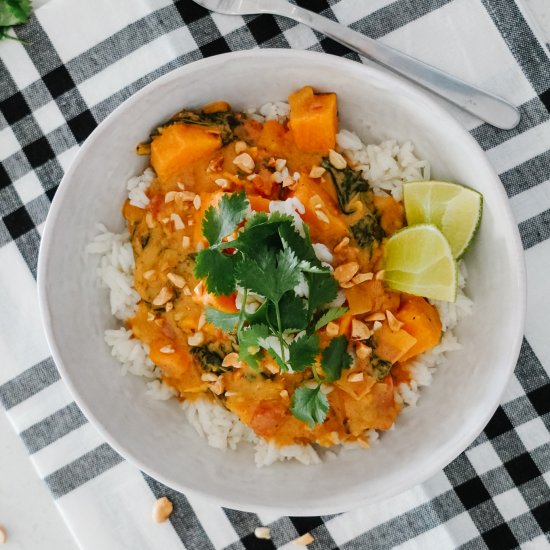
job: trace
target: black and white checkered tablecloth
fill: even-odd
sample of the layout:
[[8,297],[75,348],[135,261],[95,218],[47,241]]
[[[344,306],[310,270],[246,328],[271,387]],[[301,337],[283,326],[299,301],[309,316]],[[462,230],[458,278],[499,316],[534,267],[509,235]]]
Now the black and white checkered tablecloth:
[[[144,475],[115,454],[77,408],[49,356],[39,320],[35,281],[39,240],[48,209],[63,174],[86,136],[119,104],[154,78],[191,61],[231,50],[264,47],[311,49],[359,60],[358,56],[306,27],[271,16],[234,17],[211,15],[190,0],[98,0],[92,1],[52,0],[16,31],[22,42],[0,42],[0,366],[0,401],[82,549],[186,548],[196,550],[286,547],[299,534],[310,532],[316,537],[311,549],[448,548],[550,548],[550,276],[550,53],[526,21],[522,6],[512,0],[305,0],[298,3],[509,98],[521,109],[521,125],[510,131],[500,131],[454,110],[488,155],[507,190],[525,248],[529,290],[526,333],[516,371],[491,422],[467,450],[428,482],[378,505],[331,517],[279,517],[224,510],[197,498],[179,494]],[[176,504],[170,522],[157,527],[149,519],[155,496],[166,495]],[[272,541],[260,541],[252,534],[258,525],[270,525]]]

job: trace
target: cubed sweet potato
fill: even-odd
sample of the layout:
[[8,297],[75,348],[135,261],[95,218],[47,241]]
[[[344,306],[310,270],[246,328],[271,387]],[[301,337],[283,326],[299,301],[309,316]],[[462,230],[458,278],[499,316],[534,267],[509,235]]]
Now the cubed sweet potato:
[[198,160],[207,157],[222,146],[220,135],[210,128],[193,125],[179,124],[173,124],[162,129],[160,135],[156,136],[151,143],[151,165],[159,177],[163,179],[177,172]]
[[427,351],[439,343],[442,331],[442,327],[438,312],[435,307],[430,304],[423,298],[415,296],[407,296],[402,305],[396,314],[397,319],[405,324],[401,328],[416,338],[416,343],[399,360],[404,361],[416,355]]
[[358,315],[373,312],[385,312],[387,309],[392,311],[398,308],[400,303],[400,298],[398,293],[385,289],[381,280],[369,280],[354,286],[344,291],[348,302],[351,314]]
[[329,149],[334,149],[336,142],[336,134],[338,130],[337,103],[336,93],[315,94],[310,86],[307,86],[289,96],[290,112],[289,126],[293,135],[297,147],[304,152],[318,152],[327,153]]
[[402,359],[413,347],[417,341],[414,337],[404,330],[392,331],[388,325],[384,323],[381,328],[374,333],[374,340],[376,344],[376,354],[382,359],[394,363]]

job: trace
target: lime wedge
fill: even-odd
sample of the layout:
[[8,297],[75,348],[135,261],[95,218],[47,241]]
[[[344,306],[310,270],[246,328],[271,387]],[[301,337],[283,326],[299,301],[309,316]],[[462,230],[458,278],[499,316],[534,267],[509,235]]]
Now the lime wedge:
[[434,224],[418,224],[399,230],[386,242],[384,256],[384,281],[389,288],[400,291],[433,299],[452,302],[456,301],[458,282],[458,270],[449,243],[443,234]]
[[423,223],[435,224],[443,233],[448,240],[455,258],[461,258],[467,250],[477,231],[481,220],[483,199],[481,194],[467,187],[453,183],[441,181],[419,181],[404,183],[403,188],[404,203],[408,226]]

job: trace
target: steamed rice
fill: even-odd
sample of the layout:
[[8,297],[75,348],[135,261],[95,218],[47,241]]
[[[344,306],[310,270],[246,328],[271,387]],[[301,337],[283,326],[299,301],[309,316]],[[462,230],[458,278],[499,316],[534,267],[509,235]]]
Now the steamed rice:
[[[202,399],[183,401],[182,407],[188,422],[210,445],[221,450],[234,449],[243,441],[254,446],[256,466],[266,466],[278,461],[294,459],[306,465],[317,464],[324,460],[335,459],[339,449],[317,449],[310,445],[291,445],[280,447],[259,437],[234,414],[221,405]],[[402,182],[430,178],[430,164],[416,157],[411,141],[400,145],[392,139],[378,144],[364,144],[355,133],[342,129],[337,135],[337,143],[350,163],[369,183],[376,194],[390,194],[397,200],[402,200]],[[141,298],[133,286],[134,255],[127,230],[119,234],[111,233],[100,223],[99,234],[87,247],[87,252],[100,256],[97,276],[100,286],[109,290],[111,312],[116,319],[124,321],[132,317]],[[408,383],[401,383],[395,390],[396,401],[408,406],[415,406],[418,400],[420,387],[430,385],[434,371],[446,358],[446,353],[461,348],[453,332],[460,319],[471,312],[472,302],[463,292],[467,275],[465,265],[460,263],[459,293],[456,303],[432,302],[439,312],[444,333],[440,343],[436,347],[416,358],[411,366],[412,380]],[[135,338],[130,330],[123,327],[115,330],[105,330],[104,338],[113,355],[121,364],[121,374],[129,373],[147,378],[146,393],[153,399],[166,400],[176,395],[176,391],[160,381],[161,372],[150,359],[147,345]],[[145,192],[156,174],[148,167],[142,175],[131,178],[127,184],[128,196],[132,205],[143,208],[150,202]],[[264,105],[257,111],[249,111],[248,115],[262,122],[266,120],[285,121],[289,113],[288,103],[276,102]],[[299,215],[303,206],[295,198],[273,204],[269,209],[293,215],[298,231],[303,223]],[[320,259],[329,266],[333,256],[323,244],[314,250]],[[248,295],[246,309],[259,307],[262,297]],[[368,430],[369,445],[374,444],[380,435],[374,430]],[[330,306],[339,306],[344,303],[345,295],[341,291]],[[361,445],[347,443],[344,447],[353,448]]]

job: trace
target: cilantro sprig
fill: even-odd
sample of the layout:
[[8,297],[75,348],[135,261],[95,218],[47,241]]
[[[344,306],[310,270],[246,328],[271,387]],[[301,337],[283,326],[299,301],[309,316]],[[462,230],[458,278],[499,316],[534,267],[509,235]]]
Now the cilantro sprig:
[[[320,340],[316,331],[345,313],[348,308],[326,308],[328,304],[336,298],[338,286],[329,269],[318,260],[310,239],[308,229],[305,225],[303,237],[297,230],[292,217],[278,213],[251,213],[246,195],[242,192],[222,195],[217,207],[211,206],[206,210],[201,229],[210,246],[198,253],[195,266],[195,276],[205,279],[207,291],[216,295],[229,295],[242,288],[243,298],[240,313],[225,313],[209,307],[206,312],[206,320],[225,331],[236,333],[239,344],[239,358],[252,368],[258,369],[264,353],[270,354],[282,372],[302,372],[311,367],[315,387],[302,386],[295,389],[290,410],[294,416],[309,423],[310,427],[325,420],[330,405],[322,389],[323,384],[338,380],[343,369],[351,365],[351,357],[347,352],[347,340],[343,335],[333,339],[321,354]],[[246,303],[249,292],[263,297],[264,304],[254,313],[246,312]],[[301,289],[300,295],[295,291]]]

